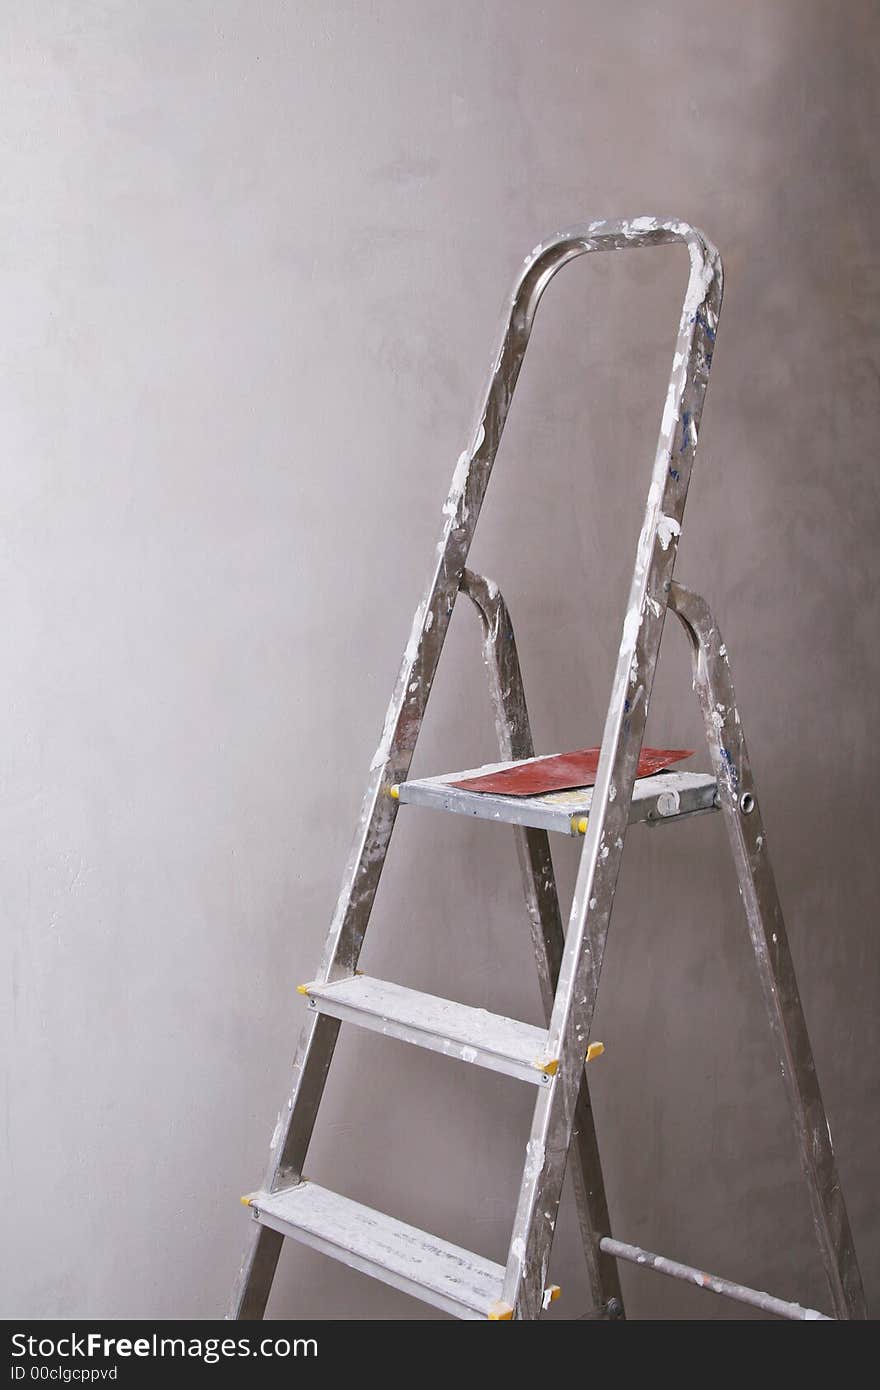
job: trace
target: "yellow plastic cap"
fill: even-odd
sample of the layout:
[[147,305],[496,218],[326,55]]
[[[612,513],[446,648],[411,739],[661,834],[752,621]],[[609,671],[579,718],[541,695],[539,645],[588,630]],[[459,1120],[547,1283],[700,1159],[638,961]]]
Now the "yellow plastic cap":
[[296,986],[296,991],[298,994],[307,996],[309,992],[309,988],[307,984],[300,984]]
[[555,1302],[561,1295],[562,1291],[559,1285],[550,1285],[547,1291],[550,1297],[550,1302]]
[[389,796],[395,800],[399,800],[400,794],[398,785],[393,785],[389,790]]
[[243,1195],[240,1199],[241,1204],[248,1207],[252,1204],[252,1199],[250,1195]]
[[589,1044],[586,1055],[586,1061],[589,1062],[598,1058],[604,1053],[605,1047],[603,1043],[597,1041]]
[[513,1320],[513,1309],[511,1305],[500,1301],[496,1301],[489,1305],[488,1320]]
[[540,1070],[545,1074],[549,1076],[555,1075],[558,1071],[559,1061],[558,1059],[553,1059],[548,1062],[540,1064]]

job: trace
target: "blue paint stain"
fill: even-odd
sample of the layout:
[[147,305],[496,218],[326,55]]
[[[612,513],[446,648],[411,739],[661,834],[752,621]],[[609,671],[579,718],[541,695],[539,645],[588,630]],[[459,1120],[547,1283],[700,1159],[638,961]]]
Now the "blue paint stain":
[[626,697],[624,705],[624,709],[625,713],[629,713],[631,707],[630,700]]
[[691,422],[692,416],[690,411],[684,410],[682,416],[682,441],[679,452],[683,453],[688,445]]
[[716,338],[716,330],[710,326],[706,317],[701,310],[696,316],[696,319],[705,332],[710,342],[714,343]]
[[670,466],[669,475],[677,482],[680,478],[680,474],[678,470]]

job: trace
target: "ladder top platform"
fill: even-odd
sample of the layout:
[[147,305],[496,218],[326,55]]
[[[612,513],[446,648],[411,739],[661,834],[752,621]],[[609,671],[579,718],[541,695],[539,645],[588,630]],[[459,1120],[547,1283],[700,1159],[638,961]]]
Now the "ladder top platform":
[[[499,822],[561,832],[573,836],[584,835],[592,806],[594,788],[590,787],[525,796],[515,796],[465,790],[452,783],[505,770],[533,759],[485,765],[476,769],[405,781],[391,790],[401,804],[417,805]],[[716,779],[709,773],[676,771],[659,773],[635,781],[629,823],[657,822],[715,809]]]

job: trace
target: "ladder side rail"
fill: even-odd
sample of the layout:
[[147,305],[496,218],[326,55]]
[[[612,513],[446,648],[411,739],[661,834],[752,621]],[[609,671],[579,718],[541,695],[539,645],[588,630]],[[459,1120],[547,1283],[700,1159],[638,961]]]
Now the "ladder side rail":
[[584,1058],[588,1045],[614,895],[686,499],[696,448],[722,293],[722,269],[718,251],[690,227],[686,240],[692,262],[669,383],[602,741],[591,812],[583,846],[547,1045],[561,1063],[552,1085],[538,1093],[508,1260],[503,1301],[514,1309],[513,1317],[531,1320],[539,1316]]
[[683,625],[691,646],[695,686],[704,718],[706,734],[771,1031],[792,1114],[801,1163],[809,1195],[813,1223],[837,1319],[862,1319],[867,1317],[863,1287],[836,1162],[830,1128],[823,1103],[741,721],[737,706],[727,649],[705,600],[683,586],[673,583],[668,604]]

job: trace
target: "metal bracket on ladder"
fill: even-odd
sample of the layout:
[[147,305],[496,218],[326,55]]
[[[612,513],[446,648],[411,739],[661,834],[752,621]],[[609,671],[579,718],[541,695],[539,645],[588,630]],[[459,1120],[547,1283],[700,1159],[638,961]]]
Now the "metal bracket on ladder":
[[[292,1236],[461,1318],[536,1319],[558,1291],[547,1280],[552,1237],[569,1152],[596,1317],[623,1316],[616,1261],[629,1259],[792,1319],[824,1316],[612,1239],[584,1068],[597,1049],[590,1033],[626,827],[637,820],[680,820],[720,805],[727,825],[756,959],[792,1109],[817,1232],[836,1318],[865,1317],[861,1284],[723,649],[705,604],[672,581],[723,291],[720,257],[703,235],[685,223],[642,217],[631,221],[597,222],[561,233],[534,249],[515,284],[471,445],[460,457],[444,509],[444,525],[427,594],[418,608],[371,772],[360,819],[317,978],[304,987],[312,1013],[297,1052],[291,1096],[277,1123],[264,1185],[246,1200],[255,1218],[229,1316],[262,1318],[284,1236]],[[595,788],[583,793],[576,815],[554,798],[496,798],[490,812],[478,793],[452,792],[448,785],[463,775],[406,781],[452,610],[462,588],[479,609],[502,757],[515,761],[532,756],[532,741],[509,615],[495,587],[464,568],[540,297],[556,272],[577,255],[682,242],[689,252],[690,272],[603,737]],[[506,1266],[496,1264],[304,1180],[303,1166],[342,1019],[535,1083],[535,1109]],[[514,823],[547,1025],[542,1029],[357,975],[358,960],[398,808],[408,801]],[[690,635],[714,774],[666,774],[668,787],[635,776],[667,606],[678,614]],[[546,830],[582,836],[581,862],[567,929],[563,932]]]

